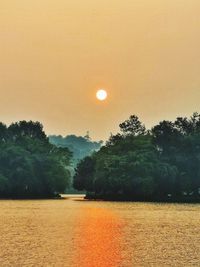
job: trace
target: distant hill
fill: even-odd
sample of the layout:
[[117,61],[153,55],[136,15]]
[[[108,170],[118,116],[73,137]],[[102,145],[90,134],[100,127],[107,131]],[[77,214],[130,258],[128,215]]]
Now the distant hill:
[[94,151],[98,151],[102,145],[103,143],[103,141],[92,141],[89,136],[88,133],[85,137],[73,135],[68,135],[65,137],[64,137],[60,135],[56,136],[57,135],[50,135],[49,138],[50,143],[51,143],[57,146],[58,147],[66,148],[67,147],[73,154],[73,162],[72,164],[74,168],[80,160],[87,156],[90,156]]

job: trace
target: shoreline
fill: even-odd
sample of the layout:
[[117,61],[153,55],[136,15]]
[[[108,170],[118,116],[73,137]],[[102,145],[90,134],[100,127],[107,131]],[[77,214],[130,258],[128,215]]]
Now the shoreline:
[[193,204],[200,204],[200,198],[198,199],[176,198],[178,199],[172,198],[157,198],[153,199],[149,198],[132,198],[114,197],[108,197],[88,196],[86,195],[84,199],[90,201],[105,201],[122,202],[138,202],[159,203],[168,203]]

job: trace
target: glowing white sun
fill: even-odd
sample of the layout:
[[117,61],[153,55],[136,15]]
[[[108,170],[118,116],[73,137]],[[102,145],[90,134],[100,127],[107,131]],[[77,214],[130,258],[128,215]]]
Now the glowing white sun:
[[107,92],[103,89],[101,89],[97,91],[96,96],[98,100],[102,101],[106,99],[107,97]]

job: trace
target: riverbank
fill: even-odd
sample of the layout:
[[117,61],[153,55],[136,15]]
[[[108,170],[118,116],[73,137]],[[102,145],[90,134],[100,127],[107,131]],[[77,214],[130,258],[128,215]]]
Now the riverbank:
[[195,203],[199,204],[200,202],[200,196],[198,197],[191,197],[187,196],[173,197],[172,196],[168,197],[135,197],[120,195],[111,195],[113,194],[105,195],[91,193],[87,193],[85,197],[85,199],[90,200],[97,200],[110,201],[114,201],[127,202],[125,201],[132,202],[149,202],[171,203],[191,203],[195,204]]
[[65,198],[62,196],[64,195],[58,194],[54,195],[39,195],[35,196],[31,195],[20,195],[12,196],[14,195],[9,196],[8,194],[8,196],[4,196],[0,197],[0,200],[43,200],[47,199],[45,200],[56,199],[61,199]]

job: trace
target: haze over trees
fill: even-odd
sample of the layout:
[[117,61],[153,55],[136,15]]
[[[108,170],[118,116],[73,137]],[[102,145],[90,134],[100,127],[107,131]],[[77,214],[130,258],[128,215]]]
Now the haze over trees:
[[51,143],[57,146],[57,147],[68,148],[73,154],[72,166],[74,166],[75,167],[78,162],[82,159],[87,156],[89,156],[95,151],[99,150],[103,142],[102,141],[96,142],[98,141],[92,141],[90,137],[88,132],[84,137],[80,136],[72,135],[68,135],[65,137],[60,136],[62,135],[55,136],[57,135],[50,135],[49,138],[50,143]]
[[194,113],[190,118],[182,117],[177,118],[174,122],[164,120],[150,130],[146,130],[145,126],[140,122],[137,116],[133,115],[127,120],[120,124],[120,133],[111,136],[105,146],[91,156],[85,157],[77,166],[73,183],[75,188],[79,190],[87,190],[87,198],[93,198],[131,200],[144,200],[157,201],[161,200],[180,201],[200,201],[200,114]]
[[68,169],[70,164],[71,156],[71,152],[66,148],[59,148],[49,143],[49,141],[43,130],[43,126],[39,122],[25,121],[19,121],[21,122],[11,124],[9,127],[0,122],[0,197],[26,198],[45,197],[52,197],[64,192],[70,181],[70,173]]
[[[103,141],[92,141],[89,135],[89,133],[87,133],[84,137],[80,136],[72,135],[68,135],[64,137],[60,135],[56,136],[57,135],[50,135],[49,138],[50,143],[51,143],[58,147],[64,148],[68,148],[72,153],[71,165],[69,169],[72,176],[75,174],[75,169],[80,160],[88,156],[92,155],[92,153],[99,150],[102,145]],[[84,190],[80,192],[74,189],[71,182],[70,187],[64,192],[72,194],[75,193],[81,193],[81,194],[85,192],[85,190]]]

